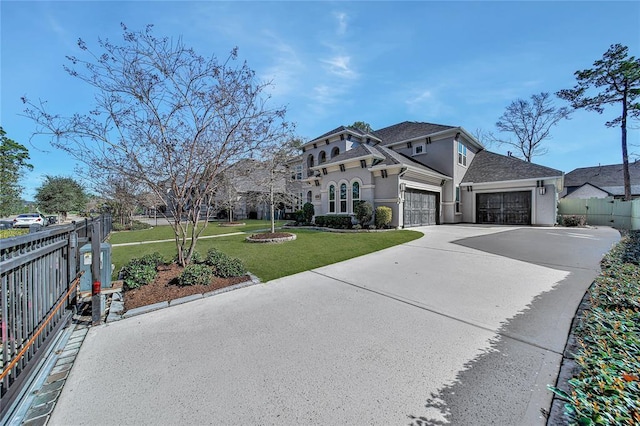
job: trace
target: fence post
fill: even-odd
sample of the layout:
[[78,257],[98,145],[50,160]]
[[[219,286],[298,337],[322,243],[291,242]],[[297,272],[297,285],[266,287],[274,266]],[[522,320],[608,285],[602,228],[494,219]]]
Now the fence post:
[[91,241],[92,261],[91,265],[92,281],[92,321],[93,325],[98,325],[101,323],[102,311],[101,294],[100,267],[101,245],[101,238],[100,236],[101,228],[99,219],[91,221]]

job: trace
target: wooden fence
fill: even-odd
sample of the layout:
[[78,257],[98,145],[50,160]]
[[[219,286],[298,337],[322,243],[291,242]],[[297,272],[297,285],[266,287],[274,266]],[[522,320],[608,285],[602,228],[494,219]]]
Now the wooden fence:
[[590,225],[609,226],[619,229],[636,230],[640,229],[640,199],[629,201],[623,201],[610,197],[606,198],[574,199],[560,199],[558,212],[561,217],[566,216],[583,216],[586,220],[586,224]]
[[108,215],[67,225],[53,226],[40,231],[21,236],[0,240],[0,317],[2,344],[0,348],[0,395],[2,402],[0,409],[0,419],[8,408],[55,336],[58,330],[64,326],[71,316],[71,311],[67,308],[75,304],[79,275],[80,259],[79,248],[89,240],[91,226],[101,227],[101,235],[107,236],[111,229],[111,219]]

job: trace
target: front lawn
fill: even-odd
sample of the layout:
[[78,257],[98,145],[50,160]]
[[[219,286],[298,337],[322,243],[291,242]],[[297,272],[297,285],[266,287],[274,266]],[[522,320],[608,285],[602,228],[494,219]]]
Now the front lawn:
[[[255,274],[264,282],[338,262],[408,242],[420,238],[423,234],[416,231],[402,230],[383,232],[361,233],[337,233],[306,230],[287,230],[298,235],[296,240],[279,244],[253,244],[245,241],[246,235],[240,235],[198,240],[197,251],[205,255],[208,249],[214,247],[231,256],[240,258],[251,272]],[[164,256],[166,260],[171,260],[175,255],[175,245],[171,243],[155,243],[133,246],[113,247],[112,260],[115,266],[115,275],[126,262],[135,257],[140,257],[157,251]],[[246,228],[223,228],[227,233],[241,231],[254,226],[258,229],[264,229],[248,222]],[[131,234],[146,231],[132,231]],[[119,233],[111,238],[111,243]]]
[[[133,242],[150,241],[174,239],[174,232],[171,226],[167,225],[162,225],[151,228],[142,230],[113,232],[108,240],[112,244],[129,243]],[[207,236],[224,234],[238,232],[251,232],[262,229],[268,229],[271,225],[270,221],[260,220],[244,220],[245,225],[228,227],[218,225],[225,222],[209,222],[201,236]],[[276,226],[280,226],[285,222],[276,222]]]

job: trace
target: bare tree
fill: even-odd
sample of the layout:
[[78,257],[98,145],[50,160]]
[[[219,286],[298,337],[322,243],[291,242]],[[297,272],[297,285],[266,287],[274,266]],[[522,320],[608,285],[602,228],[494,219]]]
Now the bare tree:
[[124,40],[121,46],[106,40],[98,40],[100,52],[91,51],[83,40],[77,41],[82,57],[70,56],[66,72],[95,88],[95,104],[91,111],[67,117],[48,113],[45,101],[33,102],[23,98],[28,107],[24,113],[38,124],[36,134],[50,134],[55,147],[62,149],[89,165],[92,173],[112,173],[128,181],[142,184],[166,204],[175,236],[178,262],[184,266],[189,263],[199,237],[206,227],[211,211],[210,202],[219,172],[227,165],[258,150],[268,150],[288,137],[291,125],[285,121],[285,108],[268,108],[265,91],[271,83],[257,81],[254,73],[246,63],[236,64],[237,49],[233,50],[227,59],[221,63],[215,56],[206,58],[197,54],[180,39],[155,38],[150,24],[144,31],[130,31],[122,24]]
[[499,144],[504,144],[512,146],[520,152],[526,161],[531,162],[533,157],[546,154],[547,150],[543,145],[543,141],[550,138],[550,129],[563,119],[568,119],[571,111],[568,107],[555,108],[548,92],[543,92],[531,96],[531,101],[520,99],[513,101],[506,109],[496,124],[498,131],[504,133],[509,133],[515,136],[515,140],[502,138],[492,135],[492,140]]

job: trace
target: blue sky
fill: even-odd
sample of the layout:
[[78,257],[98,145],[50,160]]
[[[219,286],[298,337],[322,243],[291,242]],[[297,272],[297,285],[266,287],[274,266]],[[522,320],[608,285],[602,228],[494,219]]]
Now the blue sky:
[[[631,55],[640,56],[640,2],[481,2],[282,2],[104,1],[4,1],[0,2],[1,36],[1,90],[0,123],[9,137],[29,147],[34,170],[24,177],[25,197],[31,200],[44,175],[74,176],[75,162],[63,153],[52,149],[45,138],[30,138],[35,125],[20,115],[24,108],[19,97],[46,100],[52,112],[64,114],[89,111],[94,92],[64,72],[65,56],[78,53],[76,39],[81,38],[94,47],[98,38],[121,41],[120,21],[135,31],[153,23],[155,35],[180,37],[202,55],[224,57],[237,45],[241,56],[262,80],[272,80],[272,105],[288,105],[288,120],[297,123],[297,134],[306,141],[338,126],[366,120],[375,129],[407,120],[461,126],[473,133],[478,129],[495,130],[495,123],[511,101],[544,91],[552,93],[575,85],[574,71],[589,68],[614,42],[629,46]],[[575,112],[572,119],[558,124],[547,143],[548,154],[534,158],[534,162],[568,172],[576,168],[621,162],[620,129],[608,129],[603,124],[618,113],[618,108],[609,107],[602,116],[592,112]],[[637,121],[629,134],[630,151],[640,157],[640,132]],[[495,152],[506,153],[508,147],[491,147]]]

